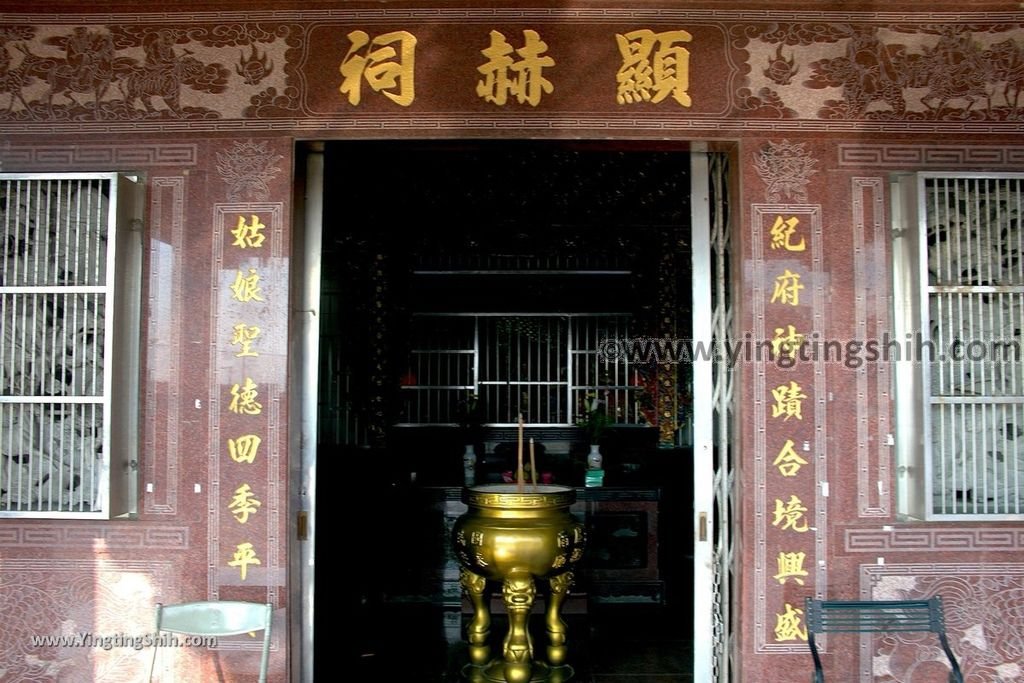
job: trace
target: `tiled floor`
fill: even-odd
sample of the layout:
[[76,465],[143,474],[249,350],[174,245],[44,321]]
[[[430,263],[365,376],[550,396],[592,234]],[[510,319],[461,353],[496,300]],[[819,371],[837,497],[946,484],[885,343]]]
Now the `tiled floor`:
[[590,617],[589,631],[581,652],[580,680],[589,683],[691,683],[693,644],[690,625],[691,616],[671,609],[616,605],[596,609]]
[[[591,606],[588,613],[564,615],[569,627],[570,664],[575,668],[572,683],[692,683],[692,639],[689,635],[689,614],[679,614],[671,609],[628,605]],[[430,607],[403,605],[369,610],[362,622],[354,662],[359,681],[409,680],[454,683],[462,680],[460,673],[469,659],[463,639],[465,617],[459,612],[444,613]],[[492,651],[499,652],[507,623],[502,615],[495,615],[492,631]],[[531,620],[535,649],[542,654],[545,638],[541,617],[535,614]],[[325,679],[332,679],[331,672],[338,670],[329,664],[323,671]]]

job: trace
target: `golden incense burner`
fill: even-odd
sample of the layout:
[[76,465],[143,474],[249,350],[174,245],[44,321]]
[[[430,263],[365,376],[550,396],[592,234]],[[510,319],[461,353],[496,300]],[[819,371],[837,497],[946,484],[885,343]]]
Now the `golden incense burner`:
[[[585,544],[584,524],[568,511],[576,498],[575,489],[554,485],[524,485],[520,484],[488,484],[463,489],[463,500],[469,508],[456,522],[453,529],[453,546],[461,565],[461,583],[473,606],[473,616],[468,627],[470,663],[463,672],[472,683],[491,681],[514,683],[538,682],[560,683],[572,677],[572,668],[566,664],[566,626],[559,613],[573,579],[573,567],[583,555]],[[492,661],[488,644],[491,620],[486,596],[487,580],[502,582],[503,601],[508,614],[509,630],[503,641],[503,656]],[[544,616],[548,639],[547,662],[535,661],[533,645],[528,629],[528,620],[535,599],[537,579],[548,581],[550,593]]]

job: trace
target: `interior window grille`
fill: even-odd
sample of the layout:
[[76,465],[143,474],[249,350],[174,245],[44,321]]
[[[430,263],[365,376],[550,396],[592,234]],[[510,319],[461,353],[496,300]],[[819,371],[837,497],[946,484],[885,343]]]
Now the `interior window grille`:
[[0,516],[67,517],[111,517],[134,511],[134,475],[137,438],[140,230],[137,178],[101,172],[96,174],[0,174],[0,224],[3,260],[0,272]]
[[[1024,238],[1020,223],[1024,206],[1024,176],[1011,174],[958,175],[928,173],[916,177],[916,236],[919,336],[904,344],[904,351],[919,356],[919,361],[920,433],[924,434],[922,453],[924,480],[908,484],[923,486],[922,516],[934,519],[1023,516],[1024,512],[1024,361],[1021,342],[1024,325]],[[903,452],[904,463],[914,470],[914,455]],[[904,300],[897,286],[896,304]],[[899,259],[901,251],[897,246],[893,254]],[[909,398],[900,390],[898,400]]]
[[610,361],[600,356],[601,343],[628,337],[628,321],[625,316],[584,314],[572,315],[416,315],[408,370],[402,383],[406,424],[458,424],[467,394],[477,395],[486,423],[492,426],[516,426],[519,413],[533,426],[572,426],[580,416],[584,400],[590,395],[602,401],[614,423],[639,424],[646,419],[637,399],[641,388],[637,369],[624,360]]

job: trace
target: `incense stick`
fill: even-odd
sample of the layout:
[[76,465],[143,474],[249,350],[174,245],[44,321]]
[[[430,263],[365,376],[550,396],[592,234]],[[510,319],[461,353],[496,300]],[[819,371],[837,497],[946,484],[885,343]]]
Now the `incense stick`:
[[534,445],[534,438],[531,437],[529,441],[529,451],[531,471],[531,478],[534,490],[536,490],[537,480]]
[[523,451],[523,420],[521,412],[518,417],[518,436],[517,459],[517,492],[522,493],[524,486]]

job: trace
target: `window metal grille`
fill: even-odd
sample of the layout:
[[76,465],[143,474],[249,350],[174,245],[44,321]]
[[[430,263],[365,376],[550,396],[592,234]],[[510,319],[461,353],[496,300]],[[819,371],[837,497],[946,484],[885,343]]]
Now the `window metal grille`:
[[601,343],[628,338],[628,318],[620,315],[467,314],[463,315],[423,315],[415,317],[409,367],[403,382],[405,424],[459,424],[466,396],[475,393],[483,409],[485,423],[494,426],[516,426],[519,413],[532,426],[571,426],[577,422],[588,394],[599,398],[614,424],[638,424],[646,421],[639,399],[641,385],[637,369],[624,359],[610,361],[600,356]]
[[1024,514],[1024,380],[1021,341],[1024,319],[1024,237],[1020,223],[1024,206],[1024,176],[1005,174],[982,176],[941,176],[922,173],[919,193],[923,223],[919,233],[922,261],[922,337],[919,349],[929,352],[930,362],[923,363],[923,390],[926,395],[925,427],[931,435],[925,446],[926,479],[930,487],[931,517]]
[[[124,356],[113,355],[123,349],[115,343],[115,336],[130,337],[132,328],[137,332],[137,306],[125,310],[115,298],[117,280],[128,275],[129,268],[114,269],[132,250],[117,254],[117,245],[127,246],[127,239],[118,233],[118,190],[131,181],[116,174],[0,174],[0,228],[3,236],[0,278],[0,516],[110,516],[111,450],[120,446],[119,457],[136,457],[123,447],[132,442],[137,353],[130,352],[130,339],[124,339]],[[119,390],[127,404],[115,403],[110,395],[116,378],[128,383]],[[124,511],[123,491],[116,492],[118,512]],[[110,417],[115,407],[120,408],[117,419]]]

